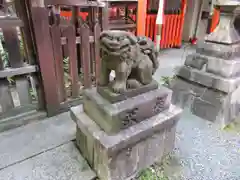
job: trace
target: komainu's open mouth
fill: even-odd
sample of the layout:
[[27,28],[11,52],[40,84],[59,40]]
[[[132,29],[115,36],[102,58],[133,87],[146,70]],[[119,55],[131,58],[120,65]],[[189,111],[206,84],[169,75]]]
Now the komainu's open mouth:
[[118,53],[116,54],[126,51],[130,48],[130,45],[128,41],[127,40],[123,41],[118,41],[114,39],[113,40],[106,37],[105,37],[101,39],[101,45],[104,50],[111,54],[112,53]]

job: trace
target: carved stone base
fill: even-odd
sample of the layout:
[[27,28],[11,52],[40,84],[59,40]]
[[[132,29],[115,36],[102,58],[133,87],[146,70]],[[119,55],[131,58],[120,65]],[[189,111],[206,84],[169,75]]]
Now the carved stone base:
[[161,161],[162,157],[168,154],[173,150],[174,146],[176,126],[181,114],[181,109],[174,106],[170,106],[169,110],[163,112],[156,116],[152,117],[114,135],[108,135],[91,119],[83,112],[82,106],[71,108],[71,115],[77,124],[77,144],[82,154],[86,159],[90,165],[96,172],[99,178],[103,180],[129,180],[142,170],[153,164],[157,161]]
[[220,91],[214,90],[211,88],[206,87],[193,82],[187,81],[180,78],[177,78],[174,82],[172,87],[173,93],[172,99],[172,103],[181,107],[190,107],[192,113],[204,119],[214,122],[218,124],[223,128],[224,127],[236,119],[240,114],[240,87],[236,89],[230,93],[225,93]]
[[200,54],[209,56],[221,58],[227,60],[231,60],[235,57],[240,55],[240,44],[233,44],[229,45],[213,43],[209,42],[199,42],[197,46],[196,52]]
[[110,134],[117,133],[121,130],[140,122],[150,117],[154,116],[163,111],[169,108],[170,105],[172,92],[168,88],[164,87],[159,88],[139,95],[113,104],[108,101],[102,97],[98,92],[97,94],[96,88],[90,89],[85,91],[83,95],[84,100],[83,104],[84,110],[88,116],[92,118],[105,132]]
[[133,89],[129,90],[122,94],[117,94],[111,91],[109,87],[102,87],[98,86],[97,88],[97,92],[104,98],[111,102],[112,103],[114,103],[125,100],[127,99],[138,95],[158,88],[158,83],[154,80],[149,84],[141,87],[137,89]]
[[[235,59],[229,60],[225,60],[221,58],[219,58],[208,56],[203,55],[196,53],[195,53],[187,56],[185,63],[185,66],[188,66],[199,70],[206,70],[206,71],[216,75],[218,75],[225,78],[231,78],[236,77],[240,75],[240,58],[238,57],[233,58]],[[204,65],[206,65],[205,68],[206,69],[204,69]]]
[[235,91],[236,89],[240,84],[240,77],[232,78],[230,79],[221,77],[204,71],[200,71],[196,69],[184,66],[178,69],[177,74],[179,76],[190,81],[192,81],[201,85],[221,91],[228,93]]

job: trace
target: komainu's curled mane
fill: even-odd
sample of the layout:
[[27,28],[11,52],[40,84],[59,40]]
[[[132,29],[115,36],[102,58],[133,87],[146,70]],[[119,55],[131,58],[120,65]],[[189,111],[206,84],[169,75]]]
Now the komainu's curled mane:
[[[149,39],[145,37],[137,37],[131,33],[124,31],[105,31],[101,33],[100,37],[101,59],[102,59],[100,79],[99,82],[99,86],[110,86],[115,93],[121,93],[125,92],[129,88],[137,88],[143,85],[146,85],[152,82],[152,76],[155,72],[159,65],[157,58],[157,53],[154,47],[154,43]],[[116,76],[114,82],[109,82],[109,75],[112,69],[114,70]]]

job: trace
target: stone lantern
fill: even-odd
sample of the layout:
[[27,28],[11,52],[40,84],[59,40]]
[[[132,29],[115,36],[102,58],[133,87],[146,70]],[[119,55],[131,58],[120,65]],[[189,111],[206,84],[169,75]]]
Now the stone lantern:
[[187,56],[185,63],[177,72],[177,77],[173,84],[173,95],[172,102],[182,107],[188,105],[192,113],[202,118],[219,124],[223,127],[240,117],[240,37],[234,25],[235,17],[239,12],[240,0],[215,0],[215,6],[219,6],[220,12],[220,22],[216,29],[210,34],[205,37],[205,41],[201,41],[197,44],[196,53]]
[[240,5],[240,1],[238,0],[216,0],[215,6],[219,6],[220,12],[220,20],[219,24],[213,33],[212,33],[207,36],[206,36],[205,40],[209,42],[227,44],[234,44],[240,42],[240,37],[234,26],[234,22],[235,18],[238,13],[240,14],[240,9],[238,8]]

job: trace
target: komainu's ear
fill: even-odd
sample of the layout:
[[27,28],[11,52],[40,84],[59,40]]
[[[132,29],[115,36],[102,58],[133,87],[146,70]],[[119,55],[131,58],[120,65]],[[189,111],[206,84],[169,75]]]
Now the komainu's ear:
[[127,31],[126,36],[130,41],[132,45],[136,44],[138,42],[137,37],[133,34],[128,32]]
[[107,35],[111,32],[108,30],[101,32],[99,38],[100,39],[102,39],[104,37],[109,36]]

